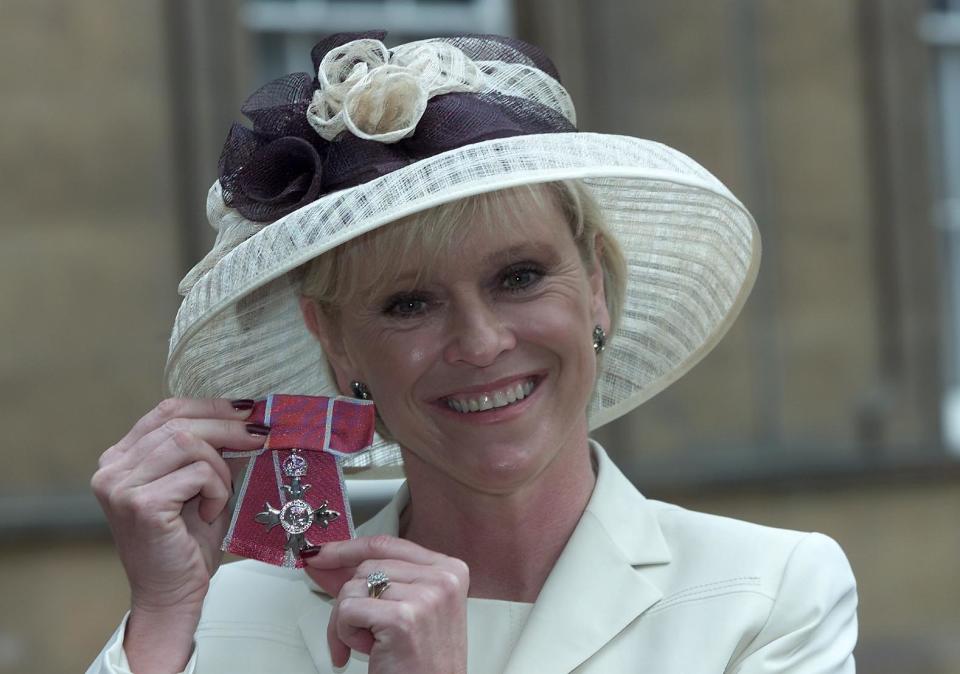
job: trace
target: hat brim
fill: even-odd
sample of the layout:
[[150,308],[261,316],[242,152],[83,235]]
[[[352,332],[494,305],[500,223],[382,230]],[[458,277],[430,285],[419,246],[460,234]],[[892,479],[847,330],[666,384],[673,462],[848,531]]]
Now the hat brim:
[[[588,415],[591,430],[623,415],[676,381],[708,353],[725,334],[742,307],[757,275],[761,243],[755,222],[743,205],[711,174],[687,156],[659,143],[630,137],[578,132],[521,136],[483,142],[430,157],[359,186],[328,195],[264,227],[229,251],[196,281],[180,305],[172,333],[164,381],[174,396],[263,398],[269,393],[337,395],[318,344],[303,324],[299,307],[299,281],[291,272],[312,259],[356,237],[411,214],[466,197],[516,186],[572,179],[582,180],[596,198],[610,231],[618,239],[627,261],[627,284],[620,326],[608,341]],[[398,447],[378,437],[370,451],[351,460],[355,467],[386,465],[399,462]]]

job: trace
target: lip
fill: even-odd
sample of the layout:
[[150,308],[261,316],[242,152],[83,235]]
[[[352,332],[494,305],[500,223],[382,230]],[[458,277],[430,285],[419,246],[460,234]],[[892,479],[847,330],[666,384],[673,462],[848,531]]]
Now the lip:
[[[513,376],[494,381],[481,386],[459,389],[454,393],[439,398],[434,401],[434,405],[440,413],[462,423],[482,425],[500,423],[524,414],[527,408],[538,400],[542,385],[547,378],[545,373],[531,373],[520,376]],[[534,380],[534,388],[523,400],[505,406],[479,412],[465,413],[458,412],[447,405],[446,399],[452,396],[467,395],[494,391],[529,379]]]
[[494,381],[471,387],[459,388],[436,398],[433,402],[445,405],[448,398],[455,397],[469,397],[474,394],[487,393],[491,393],[528,380],[533,379],[536,387],[544,377],[546,372],[530,372],[524,374],[508,376]]

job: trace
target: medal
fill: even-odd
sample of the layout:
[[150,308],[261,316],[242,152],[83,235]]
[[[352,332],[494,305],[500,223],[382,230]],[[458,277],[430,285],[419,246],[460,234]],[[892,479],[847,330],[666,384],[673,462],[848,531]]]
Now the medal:
[[328,501],[324,500],[316,509],[303,499],[311,485],[301,483],[301,478],[307,474],[308,463],[298,450],[294,448],[283,464],[283,473],[291,479],[291,484],[280,486],[288,499],[280,509],[274,509],[268,501],[265,505],[265,510],[255,515],[255,520],[265,526],[268,532],[279,523],[287,534],[285,549],[297,555],[304,547],[314,544],[304,537],[312,525],[318,524],[325,530],[331,521],[340,517],[340,513],[328,508]]
[[372,443],[375,417],[373,403],[354,399],[280,395],[275,394],[256,404],[247,422],[265,424],[271,428],[263,448],[252,452],[229,449],[220,450],[226,459],[247,461],[246,468],[235,490],[237,503],[221,549],[231,553],[285,567],[303,567],[299,554],[304,547],[353,537],[354,532],[339,459],[364,450]]

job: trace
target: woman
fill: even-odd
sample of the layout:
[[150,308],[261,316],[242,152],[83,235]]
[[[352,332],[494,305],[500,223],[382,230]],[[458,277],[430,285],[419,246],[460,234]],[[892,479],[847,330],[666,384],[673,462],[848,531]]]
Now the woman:
[[[106,511],[131,585],[131,612],[89,671],[175,672],[345,671],[352,672],[852,672],[857,600],[852,574],[839,546],[825,536],[770,529],[645,500],[587,436],[589,430],[625,413],[677,379],[715,345],[740,309],[756,274],[760,242],[750,215],[720,183],[690,159],[655,142],[576,132],[573,107],[543,52],[521,42],[492,36],[436,39],[386,50],[382,33],[335,35],[313,48],[317,78],[295,74],[261,88],[243,107],[255,129],[233,126],[207,206],[218,242],[180,286],[185,297],[174,328],[166,377],[177,398],[162,402],[104,455],[92,485]],[[307,573],[246,561],[218,568],[232,477],[216,448],[258,449],[269,428],[246,422],[254,399],[275,392],[372,398],[377,404],[379,440],[355,465],[377,465],[402,455],[407,482],[387,507],[359,529],[358,538],[301,550]]]

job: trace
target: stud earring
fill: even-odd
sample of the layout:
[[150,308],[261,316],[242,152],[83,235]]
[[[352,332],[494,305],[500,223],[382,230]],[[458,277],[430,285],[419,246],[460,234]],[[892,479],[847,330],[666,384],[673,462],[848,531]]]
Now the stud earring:
[[354,397],[363,400],[371,400],[371,395],[369,389],[365,383],[355,380],[350,382],[350,386]]
[[596,354],[600,354],[605,349],[606,339],[606,333],[600,325],[596,325],[592,331],[593,347]]

